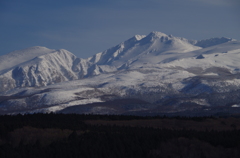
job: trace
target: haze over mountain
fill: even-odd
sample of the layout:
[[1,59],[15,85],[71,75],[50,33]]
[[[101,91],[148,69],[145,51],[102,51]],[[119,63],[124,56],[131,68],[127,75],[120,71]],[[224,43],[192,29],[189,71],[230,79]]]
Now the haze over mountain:
[[[198,41],[177,37],[159,32],[152,32],[147,35],[137,35],[103,52],[98,53],[93,56],[86,59],[78,58],[75,55],[64,49],[54,50],[39,46],[9,53],[0,57],[0,97],[0,113],[37,112],[50,112],[48,111],[68,113],[70,112],[81,113],[89,113],[134,114],[140,114],[185,112],[189,114],[199,111],[202,113],[207,110],[209,111],[218,112],[219,108],[227,108],[228,111],[237,111],[235,107],[240,107],[240,93],[238,89],[240,88],[240,61],[240,42],[233,39],[224,37],[207,39]],[[90,105],[84,105],[88,103],[95,103]],[[221,109],[222,112],[227,109]]]

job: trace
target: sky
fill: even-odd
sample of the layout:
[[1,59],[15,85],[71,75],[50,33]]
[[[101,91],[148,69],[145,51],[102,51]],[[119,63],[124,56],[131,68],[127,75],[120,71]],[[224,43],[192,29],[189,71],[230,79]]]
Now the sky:
[[179,37],[198,40],[216,37],[228,37],[240,40],[240,0],[114,0],[22,0],[0,0],[0,55],[6,54],[12,51],[18,50],[34,46],[43,46],[52,49],[65,49],[71,52],[81,58],[86,58],[110,48],[128,39],[137,34],[146,35],[153,31],[157,31]]

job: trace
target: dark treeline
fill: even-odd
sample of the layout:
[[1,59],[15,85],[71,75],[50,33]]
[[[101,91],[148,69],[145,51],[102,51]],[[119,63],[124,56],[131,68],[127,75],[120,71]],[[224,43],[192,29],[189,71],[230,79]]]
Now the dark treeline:
[[117,157],[141,157],[184,158],[215,158],[228,157],[235,158],[240,157],[240,131],[235,127],[230,130],[210,130],[206,129],[205,131],[186,129],[173,129],[146,127],[139,127],[111,125],[88,124],[86,120],[101,120],[112,121],[116,120],[120,121],[137,120],[171,119],[182,120],[190,120],[196,123],[203,122],[208,119],[213,119],[217,120],[219,118],[207,117],[176,117],[172,118],[162,117],[119,116],[115,115],[98,115],[56,114],[52,114],[14,115],[10,115],[0,116],[0,158],[14,157],[23,158],[45,157],[43,158],[54,157],[60,158],[63,157],[81,157],[90,158],[101,157],[105,158],[110,157],[112,158]]

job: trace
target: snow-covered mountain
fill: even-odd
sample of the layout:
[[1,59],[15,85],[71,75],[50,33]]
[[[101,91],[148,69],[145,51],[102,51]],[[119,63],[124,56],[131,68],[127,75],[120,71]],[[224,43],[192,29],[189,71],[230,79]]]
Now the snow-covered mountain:
[[236,107],[240,106],[240,42],[236,40],[228,38],[213,38],[199,41],[176,37],[159,32],[152,32],[148,35],[137,35],[120,44],[105,51],[97,54],[87,59],[81,59],[64,49],[58,50],[53,50],[42,47],[34,47],[19,51],[12,52],[0,57],[0,113],[35,112],[45,112],[54,111],[84,113],[106,113],[119,114],[128,113],[132,114],[141,113],[164,113],[189,111],[193,112],[197,110],[204,111],[215,108],[215,112],[219,110],[215,107],[223,107],[236,112]]
[[74,55],[68,51],[63,49],[57,50],[53,50],[38,46],[18,51],[15,51],[0,57],[0,92],[4,92],[15,88],[28,87],[36,87],[45,86],[56,83],[65,81],[69,81],[79,79],[90,76],[99,74],[99,69],[96,65],[89,62],[85,59],[78,58]]

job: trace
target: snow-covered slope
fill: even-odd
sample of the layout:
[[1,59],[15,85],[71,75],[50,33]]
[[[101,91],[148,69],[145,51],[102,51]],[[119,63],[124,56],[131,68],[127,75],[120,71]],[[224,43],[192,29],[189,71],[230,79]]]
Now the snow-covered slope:
[[[117,113],[115,114],[144,112],[148,113],[157,112],[165,113],[201,109],[220,106],[231,108],[240,105],[240,42],[229,38],[215,38],[198,41],[177,37],[159,32],[152,32],[148,35],[137,35],[120,44],[105,51],[97,54],[87,59],[78,58],[74,55],[66,50],[52,50],[42,47],[33,47],[19,52],[14,52],[0,57],[0,61],[13,61],[7,65],[0,63],[0,113],[31,112],[41,112],[58,111],[67,112],[63,110],[73,105],[71,112],[86,113]],[[131,100],[131,104],[127,102],[118,106],[107,100],[120,99],[128,100],[130,98],[145,100],[144,104]],[[16,63],[14,56],[20,55],[22,58]],[[83,106],[83,104],[96,102],[94,104]]]
[[16,51],[0,57],[0,92],[3,92],[14,88],[29,87],[35,87],[44,86],[60,82],[74,80],[99,74],[99,67],[94,64],[90,63],[84,59],[78,58],[74,55],[68,51],[63,49],[57,50],[53,50],[42,47],[37,47]]
[[211,67],[223,67],[233,71],[237,70],[240,66],[239,61],[239,54],[240,50],[239,48],[240,42],[238,41],[231,41],[225,43],[205,48],[194,51],[188,52],[180,56],[175,56],[175,60],[173,60],[169,62],[164,64],[165,66],[172,67],[180,67],[185,68],[198,67],[202,69],[205,69]]

